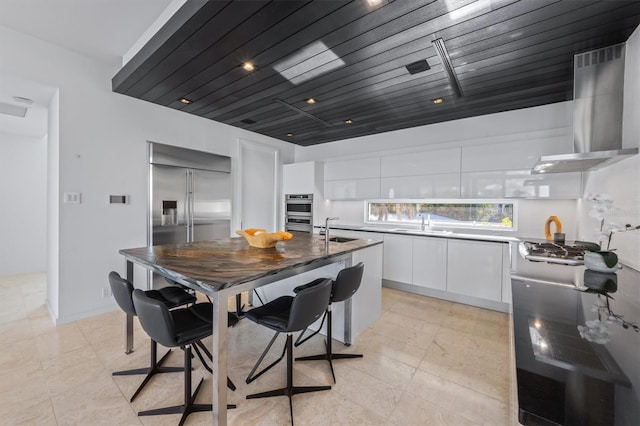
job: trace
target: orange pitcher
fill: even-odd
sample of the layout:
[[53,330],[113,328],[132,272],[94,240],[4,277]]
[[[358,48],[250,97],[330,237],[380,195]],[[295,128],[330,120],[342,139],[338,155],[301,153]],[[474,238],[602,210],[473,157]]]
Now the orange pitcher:
[[561,233],[562,231],[562,226],[561,222],[557,216],[550,216],[547,220],[545,224],[545,230],[546,238],[549,240],[553,240],[553,234],[550,229],[550,226],[552,222],[555,224],[556,228],[555,233]]

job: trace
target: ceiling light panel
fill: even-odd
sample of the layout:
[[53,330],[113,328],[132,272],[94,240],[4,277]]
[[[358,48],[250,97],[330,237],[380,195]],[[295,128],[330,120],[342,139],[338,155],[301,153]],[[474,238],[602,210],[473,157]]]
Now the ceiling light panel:
[[344,66],[345,62],[341,59],[321,41],[317,41],[300,50],[284,60],[274,65],[273,68],[286,79],[295,85],[302,83],[337,68]]

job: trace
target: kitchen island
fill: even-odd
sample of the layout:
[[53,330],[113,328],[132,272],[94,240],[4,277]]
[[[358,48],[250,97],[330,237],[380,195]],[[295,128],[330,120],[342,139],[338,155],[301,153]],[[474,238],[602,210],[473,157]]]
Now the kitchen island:
[[[327,274],[325,268],[340,262],[345,267],[363,260],[365,264],[365,271],[361,288],[353,298],[353,310],[350,302],[344,302],[344,325],[345,341],[350,342],[354,324],[357,332],[380,316],[381,292],[381,268],[382,246],[379,240],[357,239],[341,242],[330,242],[326,246],[323,238],[312,234],[296,233],[291,240],[278,243],[275,248],[265,249],[250,247],[244,238],[234,238],[200,242],[135,248],[119,250],[126,260],[127,279],[133,282],[133,265],[137,264],[213,298],[213,410],[213,424],[226,424],[227,390],[227,299],[243,292],[266,286],[276,285],[288,279],[300,278],[309,281]],[[127,351],[132,347],[132,318],[127,319]]]

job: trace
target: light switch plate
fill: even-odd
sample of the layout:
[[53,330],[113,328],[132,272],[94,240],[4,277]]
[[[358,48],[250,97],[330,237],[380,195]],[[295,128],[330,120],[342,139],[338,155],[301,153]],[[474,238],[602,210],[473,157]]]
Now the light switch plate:
[[64,204],[80,204],[81,202],[81,194],[78,192],[64,192],[63,196],[63,200]]

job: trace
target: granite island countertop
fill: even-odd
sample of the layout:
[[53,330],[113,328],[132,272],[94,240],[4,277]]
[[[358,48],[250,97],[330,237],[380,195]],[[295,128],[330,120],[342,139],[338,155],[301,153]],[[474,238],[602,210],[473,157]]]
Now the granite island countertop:
[[360,239],[344,242],[330,242],[326,250],[323,236],[306,233],[293,233],[294,237],[290,240],[278,242],[275,248],[252,248],[245,239],[241,237],[189,243],[163,245],[125,249],[119,251],[127,260],[144,265],[179,282],[185,282],[216,291],[242,283],[254,280],[305,265],[343,255],[382,243],[376,240]]

